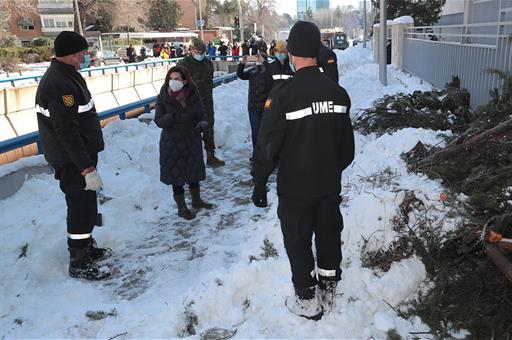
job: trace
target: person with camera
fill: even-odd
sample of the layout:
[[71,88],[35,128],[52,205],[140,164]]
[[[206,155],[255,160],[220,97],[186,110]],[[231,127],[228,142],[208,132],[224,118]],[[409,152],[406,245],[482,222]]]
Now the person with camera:
[[[253,151],[256,145],[258,133],[260,126],[261,117],[264,110],[264,105],[272,86],[272,81],[269,70],[269,64],[267,61],[267,54],[260,50],[256,56],[244,56],[239,63],[237,70],[237,76],[243,80],[249,80],[248,101],[248,105],[249,119],[251,127],[251,131]],[[254,64],[247,71],[245,69],[249,59]]]
[[199,182],[206,178],[203,156],[201,134],[206,131],[208,124],[204,108],[197,90],[187,70],[180,66],[174,66],[167,73],[164,84],[157,98],[154,120],[158,127],[163,128],[160,139],[160,180],[165,184],[172,186],[175,201],[178,208],[178,216],[188,220],[195,218],[195,213],[189,210],[185,202],[184,185],[188,183],[192,202],[192,207],[198,209],[212,209],[213,205],[201,200]]

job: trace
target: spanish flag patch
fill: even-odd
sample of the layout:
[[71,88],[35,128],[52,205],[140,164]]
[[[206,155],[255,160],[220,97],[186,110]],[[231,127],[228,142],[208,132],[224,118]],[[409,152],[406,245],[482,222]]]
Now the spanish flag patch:
[[72,94],[68,94],[70,95],[64,95],[62,96],[63,104],[67,107],[72,107],[74,104],[74,98]]
[[272,99],[270,98],[268,98],[265,103],[264,107],[268,109],[269,107],[270,109],[271,105]]
[[327,63],[330,64],[334,64],[335,62],[335,60],[333,59],[328,59]]

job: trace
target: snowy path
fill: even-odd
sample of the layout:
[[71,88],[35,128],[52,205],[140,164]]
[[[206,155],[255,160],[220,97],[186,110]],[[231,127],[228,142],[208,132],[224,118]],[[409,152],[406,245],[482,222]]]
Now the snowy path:
[[[440,184],[406,172],[400,153],[409,149],[419,140],[432,144],[439,142],[438,133],[419,129],[407,129],[378,138],[356,135],[357,155],[353,164],[344,174],[344,186],[343,279],[335,311],[318,322],[304,320],[289,313],[284,305],[285,296],[292,293],[289,266],[276,213],[277,200],[273,181],[270,186],[269,207],[262,209],[252,206],[249,167],[250,146],[248,115],[246,111],[247,82],[237,81],[215,88],[216,135],[219,157],[226,160],[226,167],[207,170],[207,179],[200,186],[205,199],[217,205],[216,210],[200,212],[194,221],[178,219],[170,188],[159,182],[158,145],[160,130],[153,123],[146,125],[135,120],[112,122],[104,130],[107,149],[100,154],[99,171],[104,180],[100,210],[105,217],[105,227],[96,229],[94,235],[99,245],[113,248],[114,256],[105,263],[115,269],[113,277],[105,282],[92,283],[71,279],[67,275],[68,254],[65,245],[65,201],[52,175],[40,175],[28,180],[17,194],[0,202],[0,250],[2,279],[0,283],[0,338],[48,338],[91,337],[108,338],[121,334],[120,338],[168,338],[198,334],[215,327],[236,331],[237,338],[321,338],[384,338],[388,329],[395,329],[403,336],[410,336],[408,332],[429,330],[419,319],[403,320],[389,305],[395,306],[417,293],[425,279],[425,270],[420,260],[415,257],[393,264],[389,272],[379,273],[361,266],[360,254],[362,238],[372,238],[374,247],[386,247],[396,235],[389,225],[407,189],[412,190],[442,215],[444,207],[436,199],[441,189]],[[368,51],[355,47],[340,54],[341,82],[351,95],[354,108],[367,107],[371,101],[387,93],[429,88],[412,77],[390,70],[390,87],[380,88]],[[381,187],[370,187],[360,179],[387,168],[398,174],[394,183]],[[261,258],[263,240],[268,240],[277,251],[278,257]],[[101,320],[92,320],[86,317],[86,311],[114,311],[113,315]],[[20,257],[21,248],[28,243],[26,256]]]

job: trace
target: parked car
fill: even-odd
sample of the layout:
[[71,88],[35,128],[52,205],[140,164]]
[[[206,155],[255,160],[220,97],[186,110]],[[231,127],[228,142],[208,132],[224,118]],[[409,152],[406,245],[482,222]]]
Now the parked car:
[[122,58],[118,56],[115,52],[106,50],[94,50],[89,52],[91,56],[91,66],[104,66],[118,64],[123,62]]
[[[120,47],[116,51],[116,52],[125,62],[129,62],[127,55],[127,51],[126,51],[129,46],[128,45]],[[137,57],[137,61],[140,61],[140,50],[142,46],[140,45],[133,45]],[[153,50],[149,48],[144,45],[144,47],[146,51],[146,58],[148,57],[152,57],[153,55]]]

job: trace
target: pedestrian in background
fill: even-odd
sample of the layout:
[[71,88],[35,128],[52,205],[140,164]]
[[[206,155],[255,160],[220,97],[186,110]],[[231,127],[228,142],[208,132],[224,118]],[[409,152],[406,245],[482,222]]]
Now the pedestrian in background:
[[[274,168],[278,166],[277,179],[278,207],[277,212],[281,225],[285,247],[290,263],[295,294],[286,298],[286,306],[293,314],[310,319],[317,320],[333,308],[337,284],[341,277],[341,232],[344,227],[340,209],[341,173],[354,159],[354,139],[350,116],[350,99],[346,91],[326,77],[319,69],[316,58],[321,44],[319,29],[315,24],[298,20],[291,29],[287,45],[292,65],[296,70],[294,76],[272,90],[265,104],[254,162],[253,173],[254,188],[252,199],[257,207],[267,206],[267,181]],[[313,233],[316,247],[316,263],[312,248]]]
[[317,62],[322,72],[334,82],[337,84],[339,83],[339,76],[337,64],[337,57],[335,53],[328,47],[321,42],[319,53],[317,58]]
[[294,73],[291,68],[289,60],[288,55],[287,45],[285,41],[280,40],[276,42],[274,47],[276,59],[269,64],[269,68],[272,79],[272,87],[276,86],[288,79],[292,77]]
[[60,182],[60,189],[64,193],[67,207],[67,242],[70,255],[69,272],[70,277],[92,280],[100,280],[108,277],[111,272],[97,262],[111,256],[111,251],[106,248],[98,248],[92,234],[95,225],[102,225],[101,216],[98,212],[97,203],[97,192],[102,186],[102,180],[97,171],[98,155],[104,148],[104,144],[100,122],[94,103],[85,81],[78,70],[89,67],[90,59],[87,40],[82,36],[72,31],[62,31],[54,41],[55,58],[51,59],[51,65],[40,80],[36,94],[36,108],[39,132],[44,156],[55,172],[55,178]]
[[248,99],[248,108],[253,148],[254,151],[256,145],[262,114],[264,110],[264,105],[272,86],[272,81],[267,60],[267,56],[265,52],[261,51],[257,55],[257,60],[253,66],[249,70],[245,70],[245,66],[247,65],[247,56],[243,57],[238,66],[237,71],[237,76],[243,80],[249,80]]
[[193,208],[213,209],[213,205],[205,202],[201,199],[199,182],[206,178],[202,147],[201,133],[205,133],[208,124],[203,106],[198,92],[186,69],[180,66],[174,66],[168,72],[163,85],[157,98],[154,120],[158,127],[163,129],[160,138],[160,179],[163,184],[172,185],[173,195],[178,208],[178,215],[188,220],[195,218],[195,213],[189,210],[185,202],[184,185],[188,183]]
[[214,167],[222,166],[226,163],[215,156],[214,123],[213,86],[213,63],[206,56],[206,44],[200,39],[193,39],[191,47],[191,54],[180,61],[179,64],[187,69],[198,90],[207,115],[208,125],[207,129],[203,135],[203,138],[207,155],[207,165]]

